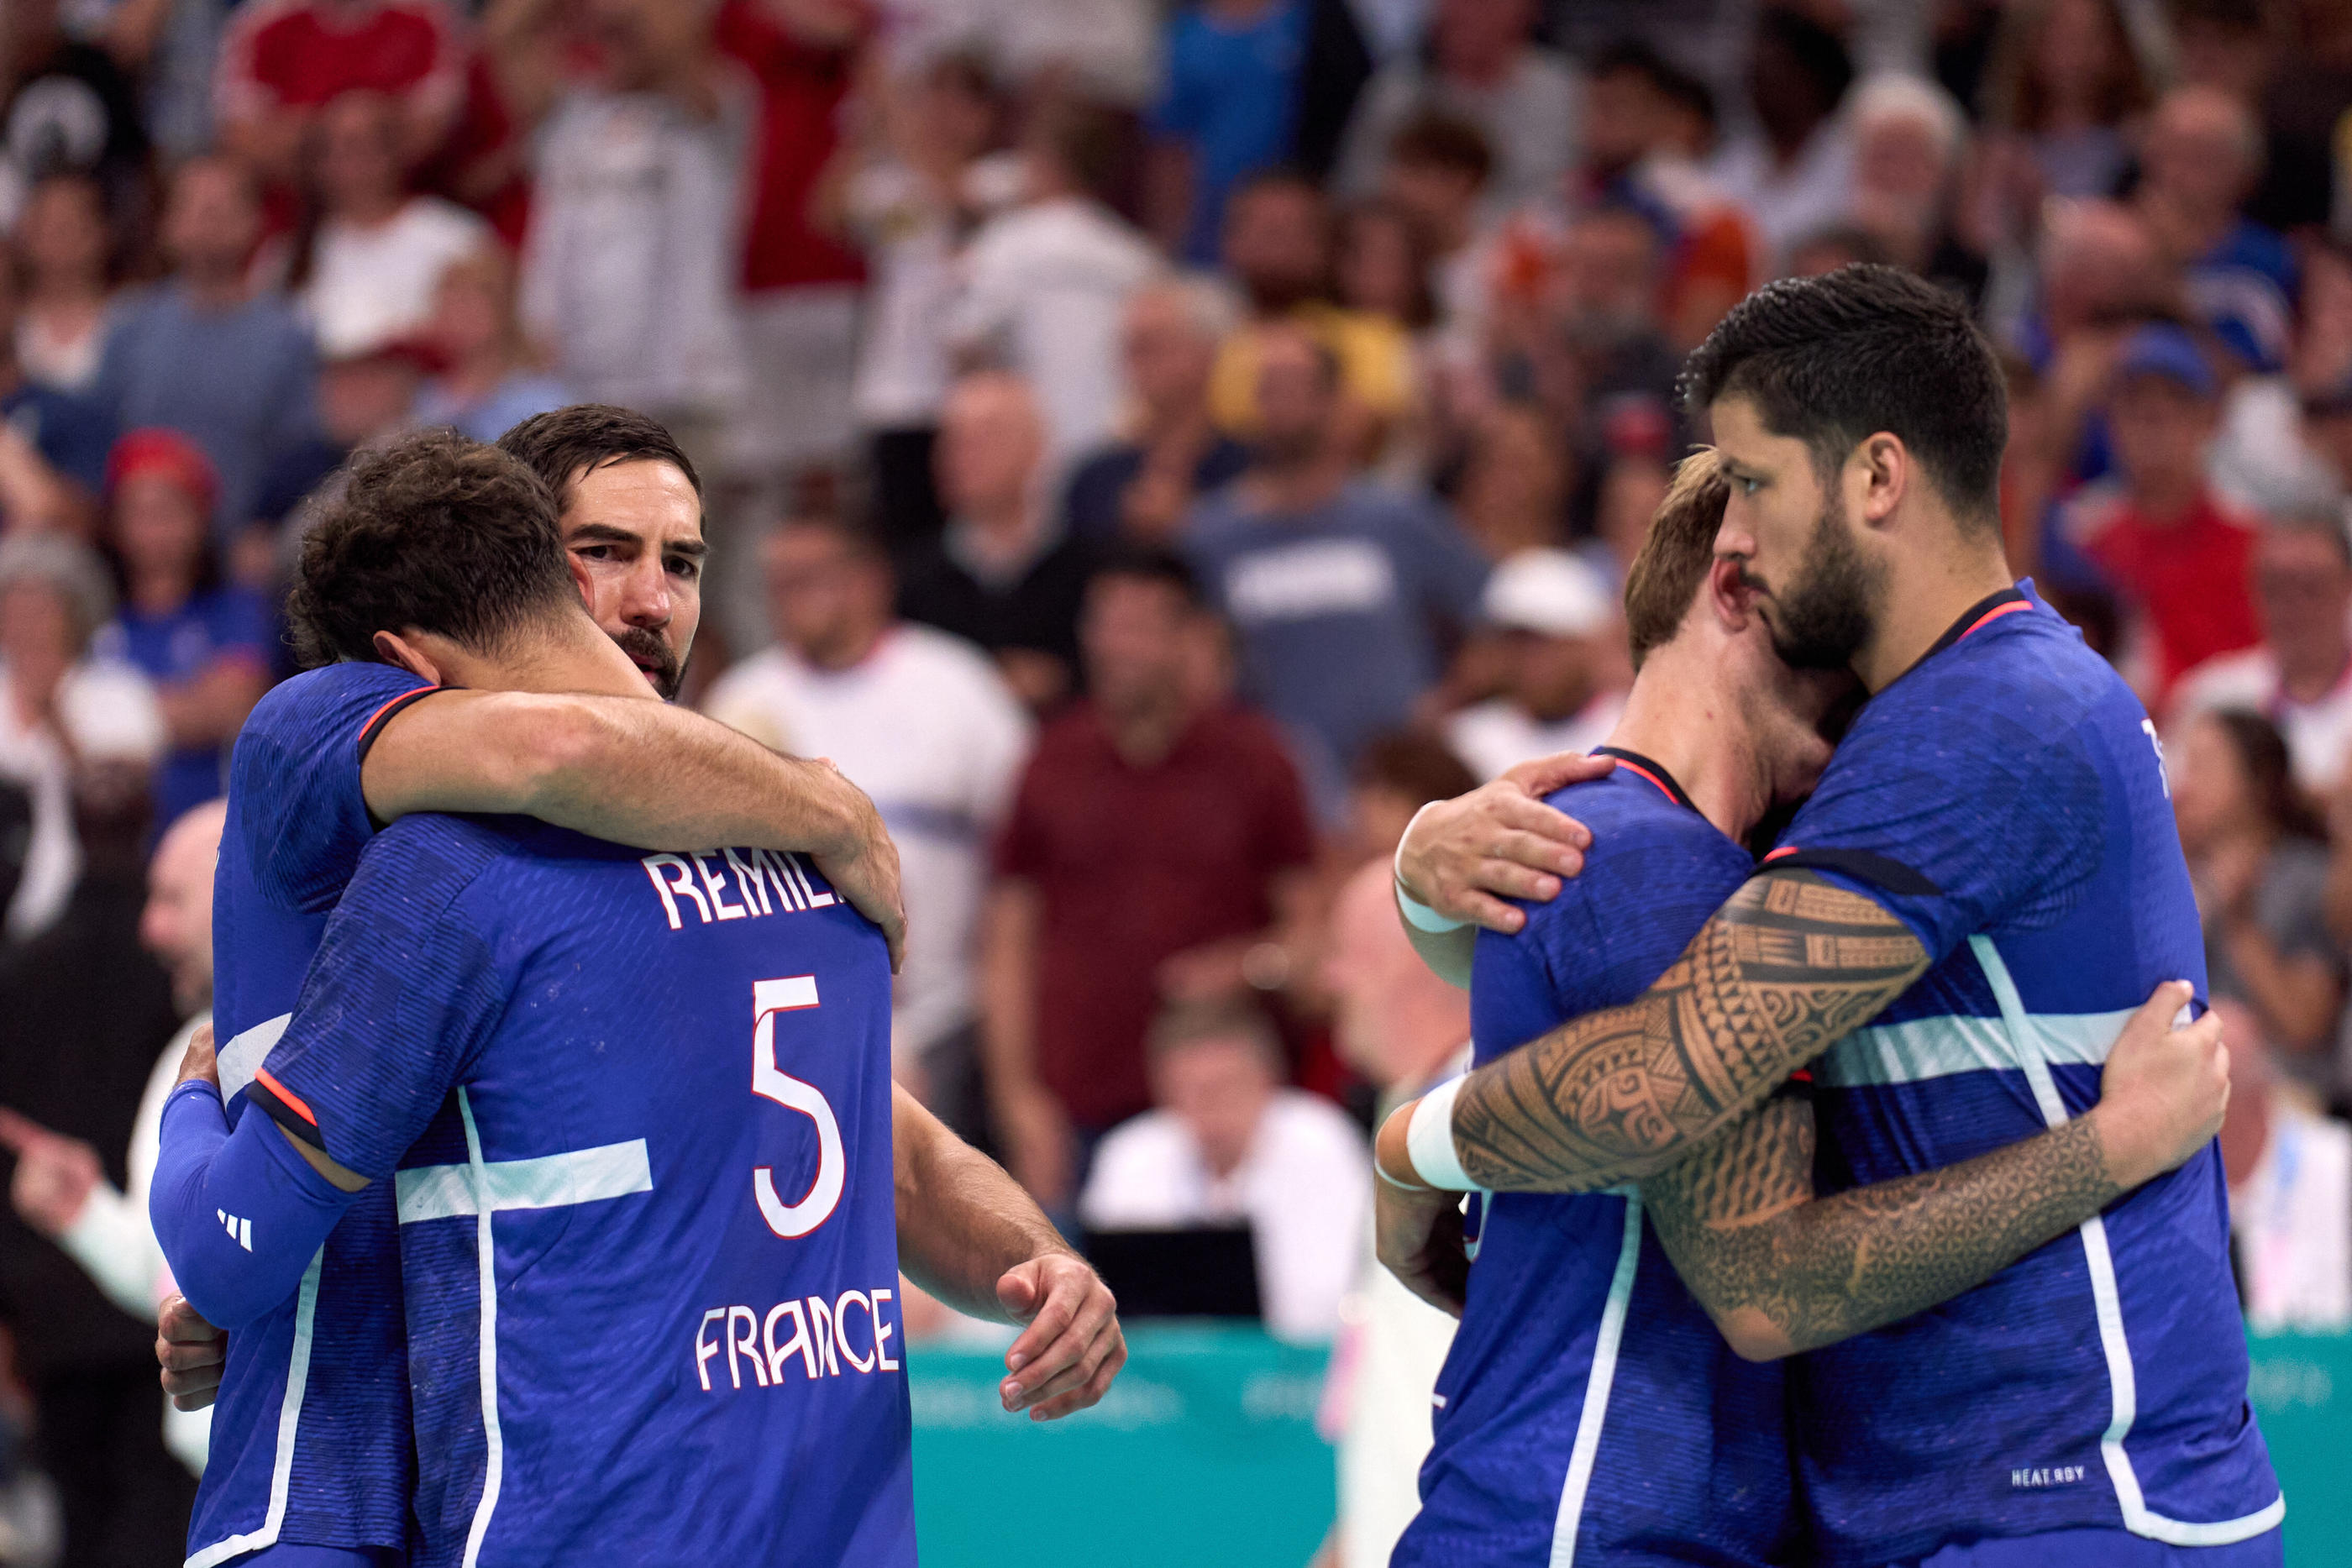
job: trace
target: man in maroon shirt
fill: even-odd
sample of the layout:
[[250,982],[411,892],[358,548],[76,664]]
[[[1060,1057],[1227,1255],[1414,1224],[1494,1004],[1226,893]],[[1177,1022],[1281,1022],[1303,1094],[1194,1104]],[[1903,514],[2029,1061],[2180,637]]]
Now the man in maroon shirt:
[[373,91],[399,101],[403,162],[413,166],[437,150],[459,106],[466,82],[467,53],[457,20],[442,0],[249,0],[235,12],[223,40],[215,78],[215,108],[224,145],[249,161],[272,185],[292,184],[317,110],[348,91]]
[[1316,847],[1299,781],[1275,730],[1259,716],[1199,696],[1197,648],[1204,613],[1189,570],[1171,555],[1148,551],[1108,564],[1090,583],[1079,630],[1091,695],[1042,732],[996,852],[997,883],[983,926],[983,1050],[996,1127],[1013,1173],[1050,1208],[1069,1200],[1081,1157],[1109,1126],[1150,1106],[1143,1037],[1163,998],[1204,996],[1242,987],[1251,956],[1301,890]]
[[2182,673],[2210,657],[2258,644],[2262,634],[2247,585],[2255,534],[2249,521],[2223,507],[2206,486],[2204,454],[2220,423],[2219,388],[2212,371],[2186,330],[2166,323],[2136,329],[2120,354],[2106,410],[2116,464],[2114,481],[2088,488],[2069,504],[2064,528],[2141,618],[2146,645],[2126,668],[2150,711],[2161,713],[2168,688]]

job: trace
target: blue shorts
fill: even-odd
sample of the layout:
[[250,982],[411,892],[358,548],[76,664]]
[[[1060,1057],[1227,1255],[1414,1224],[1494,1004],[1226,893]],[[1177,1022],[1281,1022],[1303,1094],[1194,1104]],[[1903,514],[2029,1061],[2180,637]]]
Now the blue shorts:
[[1945,1547],[1916,1563],[1913,1568],[2284,1568],[2283,1528],[2275,1528],[2250,1539],[2221,1546],[2178,1547],[2118,1530],[2083,1528],[2011,1538],[1993,1538]]

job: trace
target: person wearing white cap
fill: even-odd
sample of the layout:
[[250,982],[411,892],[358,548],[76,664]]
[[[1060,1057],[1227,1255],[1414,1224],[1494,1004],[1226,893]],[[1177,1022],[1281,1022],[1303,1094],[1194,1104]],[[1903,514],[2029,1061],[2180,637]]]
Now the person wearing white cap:
[[1453,748],[1482,779],[1491,779],[1519,762],[1555,753],[1587,750],[1606,739],[1623,706],[1617,643],[1618,604],[1599,575],[1587,562],[1563,549],[1534,549],[1513,554],[1494,570],[1483,595],[1482,618],[1503,635],[1507,677],[1505,694],[1456,714],[1447,722],[1447,738]]

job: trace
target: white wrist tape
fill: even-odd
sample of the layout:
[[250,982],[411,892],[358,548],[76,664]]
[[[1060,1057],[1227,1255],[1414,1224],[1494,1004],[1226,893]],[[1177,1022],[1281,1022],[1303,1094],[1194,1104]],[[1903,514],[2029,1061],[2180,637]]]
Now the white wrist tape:
[[1423,813],[1442,802],[1431,801],[1415,812],[1400,841],[1392,864],[1393,880],[1400,908],[1408,923],[1419,930],[1434,935],[1444,935],[1462,928],[1470,923],[1444,915],[1413,897],[1408,889],[1402,865],[1402,848]]
[[1408,1150],[1416,1176],[1434,1188],[1461,1192],[1476,1190],[1479,1185],[1466,1175],[1456,1152],[1452,1125],[1454,1103],[1465,1079],[1457,1077],[1428,1093],[1416,1104],[1408,1125]]

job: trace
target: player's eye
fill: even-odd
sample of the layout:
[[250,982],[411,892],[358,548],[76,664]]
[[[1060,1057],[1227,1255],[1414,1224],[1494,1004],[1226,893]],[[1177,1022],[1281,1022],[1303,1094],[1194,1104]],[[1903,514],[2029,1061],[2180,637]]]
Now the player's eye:
[[1741,476],[1735,478],[1735,483],[1738,486],[1743,496],[1753,497],[1760,488],[1761,481],[1752,476]]
[[701,564],[698,561],[684,558],[678,558],[672,560],[669,566],[669,573],[688,581],[698,580],[701,573]]

